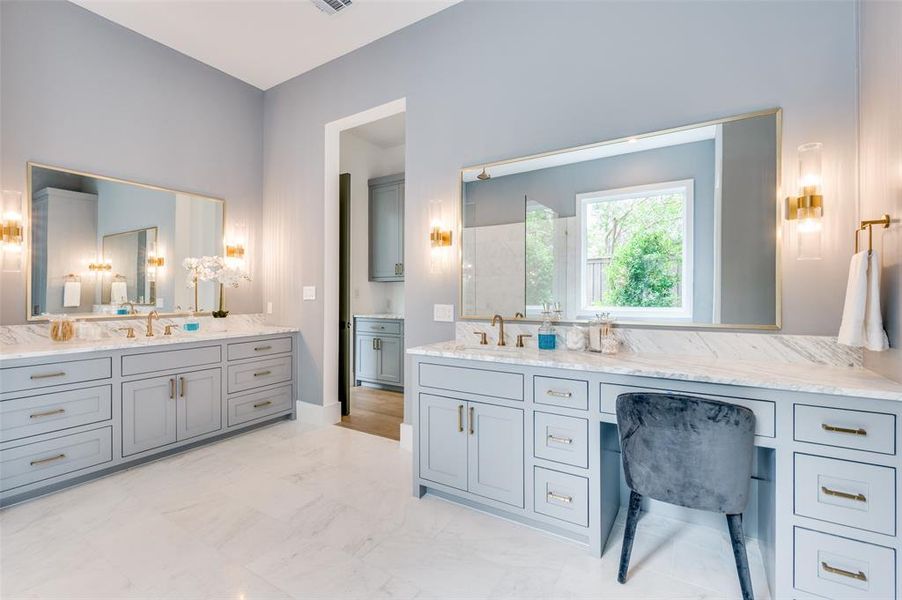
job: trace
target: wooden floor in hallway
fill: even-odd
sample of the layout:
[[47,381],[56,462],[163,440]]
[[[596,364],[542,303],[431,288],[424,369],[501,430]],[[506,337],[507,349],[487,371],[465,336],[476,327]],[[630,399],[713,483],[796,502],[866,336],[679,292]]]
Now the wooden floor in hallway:
[[351,415],[343,416],[339,425],[354,430],[400,441],[400,426],[403,420],[403,394],[396,392],[359,386],[351,389]]

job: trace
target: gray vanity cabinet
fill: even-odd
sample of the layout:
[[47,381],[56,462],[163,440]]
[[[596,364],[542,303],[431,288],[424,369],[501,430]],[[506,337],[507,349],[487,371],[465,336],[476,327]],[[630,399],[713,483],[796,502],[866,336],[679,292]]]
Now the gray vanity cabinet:
[[161,376],[122,384],[122,456],[127,456],[221,429],[221,368],[215,368],[194,372]]
[[521,508],[524,502],[523,411],[519,409],[422,394],[420,398],[420,474],[422,478]]
[[369,280],[374,281],[404,281],[404,173],[369,180]]
[[126,456],[176,442],[176,424],[175,379],[173,375],[122,383],[122,453]]
[[403,320],[384,318],[355,318],[355,382],[357,386],[363,382],[401,391],[403,385],[404,375],[403,371],[404,355]]

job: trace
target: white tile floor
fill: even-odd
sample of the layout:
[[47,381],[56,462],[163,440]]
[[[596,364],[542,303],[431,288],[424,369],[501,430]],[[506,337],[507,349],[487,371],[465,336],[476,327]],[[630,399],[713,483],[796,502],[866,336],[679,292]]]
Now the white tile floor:
[[[722,532],[649,515],[641,520],[627,586],[615,583],[622,529],[618,526],[602,560],[592,558],[576,544],[431,497],[416,500],[410,496],[410,454],[399,449],[397,442],[336,427],[313,429],[296,422],[286,422],[0,511],[0,594],[4,598],[724,598],[738,597],[738,585],[727,538]],[[750,544],[750,559],[757,598],[768,597],[759,551]]]

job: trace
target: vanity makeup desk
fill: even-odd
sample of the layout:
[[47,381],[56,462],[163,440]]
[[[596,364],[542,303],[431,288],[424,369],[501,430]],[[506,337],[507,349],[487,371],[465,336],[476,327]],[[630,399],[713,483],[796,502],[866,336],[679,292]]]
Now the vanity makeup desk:
[[899,500],[901,496],[899,442],[902,435],[902,386],[863,369],[643,354],[597,355],[584,352],[552,351],[491,346],[468,347],[454,341],[411,349],[414,439],[413,487],[415,496],[430,493],[584,543],[595,556],[602,554],[624,494],[614,402],[620,393],[638,390],[666,391],[708,397],[749,407],[756,415],[756,456],[750,504],[744,524],[747,535],[759,541],[772,598],[902,598]]
[[[99,340],[59,342],[31,339],[9,340],[11,328],[4,332],[4,342],[0,347],[0,507],[220,439],[234,433],[279,420],[295,418],[297,330],[251,323],[225,331],[207,331],[204,323],[200,332],[164,335],[162,322],[153,337],[145,337],[143,328],[134,339],[120,333]],[[115,322],[138,327],[143,321]]]

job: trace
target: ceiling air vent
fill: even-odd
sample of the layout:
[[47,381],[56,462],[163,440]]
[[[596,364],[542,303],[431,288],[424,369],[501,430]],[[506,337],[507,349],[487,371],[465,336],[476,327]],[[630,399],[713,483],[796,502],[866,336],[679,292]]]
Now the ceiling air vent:
[[351,5],[353,0],[311,0],[312,3],[321,11],[327,14],[331,15],[336,13]]

